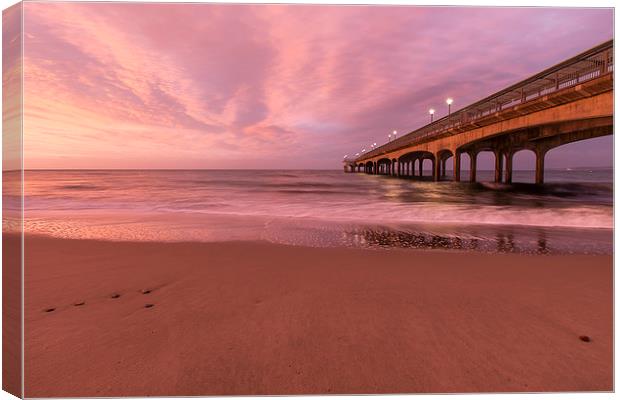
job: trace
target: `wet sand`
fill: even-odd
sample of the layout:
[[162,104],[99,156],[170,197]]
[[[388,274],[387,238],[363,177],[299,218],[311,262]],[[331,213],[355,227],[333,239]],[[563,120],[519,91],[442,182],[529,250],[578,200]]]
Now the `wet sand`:
[[139,243],[56,239],[28,236],[25,243],[26,270],[25,275],[25,395],[30,397],[261,394],[589,391],[612,391],[612,256],[544,256],[401,250],[386,251],[333,248],[310,248],[248,242],[208,243]]

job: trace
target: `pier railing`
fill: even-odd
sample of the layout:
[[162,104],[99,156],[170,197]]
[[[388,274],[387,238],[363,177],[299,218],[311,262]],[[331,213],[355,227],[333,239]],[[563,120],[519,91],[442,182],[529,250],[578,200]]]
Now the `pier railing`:
[[522,104],[557,91],[572,87],[613,72],[613,40],[611,40],[556,65],[468,106],[454,112],[449,115],[358,156],[355,161],[371,158],[444,133],[451,129],[455,129],[511,107]]

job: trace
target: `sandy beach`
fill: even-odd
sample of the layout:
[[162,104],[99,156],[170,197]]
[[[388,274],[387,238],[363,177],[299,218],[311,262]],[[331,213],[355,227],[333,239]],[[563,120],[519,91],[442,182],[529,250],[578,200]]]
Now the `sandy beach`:
[[26,237],[25,306],[25,395],[29,397],[263,394],[480,392],[513,391],[612,391],[612,256],[548,256],[467,254],[451,251],[387,251],[327,248],[310,248],[248,242],[198,243],[113,242]]

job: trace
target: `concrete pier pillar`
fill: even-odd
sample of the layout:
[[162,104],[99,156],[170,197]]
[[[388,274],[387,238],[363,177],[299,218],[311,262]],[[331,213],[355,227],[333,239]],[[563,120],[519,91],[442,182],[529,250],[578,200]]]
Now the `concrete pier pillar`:
[[513,156],[514,154],[512,150],[510,150],[505,152],[506,159],[506,163],[505,174],[504,179],[505,183],[510,184],[512,183],[512,166]]
[[442,161],[441,159],[441,177],[444,178],[446,177],[446,171],[447,159],[443,159]]
[[453,178],[455,182],[460,182],[460,174],[461,154],[457,151],[454,152],[453,163]]
[[503,159],[503,155],[501,151],[497,150],[495,152],[494,150],[495,158],[495,180],[494,178],[495,183],[501,183],[502,181]]
[[419,161],[419,177],[423,177],[423,163],[424,159],[422,158],[420,158]]
[[433,174],[432,172],[433,177],[433,181],[438,181],[440,180],[441,168],[441,161],[436,158],[432,158],[434,159],[431,159],[432,163],[432,168]]
[[473,151],[468,153],[470,157],[470,182],[476,182],[476,174],[477,156],[477,152]]
[[546,154],[546,150],[542,149],[537,149],[536,152],[536,175],[535,180],[536,184],[543,184],[544,182],[544,159]]

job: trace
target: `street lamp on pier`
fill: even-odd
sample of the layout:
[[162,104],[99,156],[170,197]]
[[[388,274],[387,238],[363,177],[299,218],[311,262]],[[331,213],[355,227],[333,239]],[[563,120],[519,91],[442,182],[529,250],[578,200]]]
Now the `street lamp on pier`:
[[433,118],[435,111],[435,110],[431,108],[430,110],[429,108],[430,119],[431,124],[433,122]]
[[394,130],[391,135],[390,133],[388,136],[388,141],[391,141],[393,137],[395,140],[397,133],[397,132],[398,131]]
[[448,98],[447,97],[446,102],[448,106],[448,115],[450,115],[451,111],[451,104],[453,103],[453,99],[452,98]]

